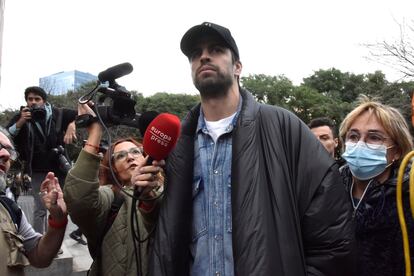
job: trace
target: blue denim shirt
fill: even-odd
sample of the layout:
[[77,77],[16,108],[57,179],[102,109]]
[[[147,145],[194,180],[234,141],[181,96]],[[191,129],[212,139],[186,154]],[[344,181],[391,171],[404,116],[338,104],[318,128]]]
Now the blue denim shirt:
[[231,124],[226,128],[226,132],[218,138],[216,144],[211,137],[206,126],[203,113],[201,110],[198,122],[195,143],[194,171],[193,188],[193,212],[192,235],[192,242],[190,246],[190,251],[193,259],[191,265],[190,271],[193,276],[207,275],[226,276],[234,276],[234,267],[232,245],[232,223],[231,200],[231,171],[232,149],[232,131],[236,123],[241,106],[241,97],[240,99],[238,110]]

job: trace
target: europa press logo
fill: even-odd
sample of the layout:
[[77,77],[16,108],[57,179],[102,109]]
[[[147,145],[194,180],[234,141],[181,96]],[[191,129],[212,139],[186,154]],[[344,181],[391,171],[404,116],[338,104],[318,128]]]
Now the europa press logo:
[[174,147],[178,139],[180,132],[180,119],[175,115],[167,113],[162,113],[152,120],[150,124],[145,132],[143,140],[143,146],[145,153],[149,155],[153,160],[160,160],[165,159]]
[[151,126],[150,130],[151,138],[150,136],[151,141],[155,142],[161,145],[161,146],[168,147],[168,146],[171,141],[171,136],[168,135],[164,133],[160,130],[154,126]]

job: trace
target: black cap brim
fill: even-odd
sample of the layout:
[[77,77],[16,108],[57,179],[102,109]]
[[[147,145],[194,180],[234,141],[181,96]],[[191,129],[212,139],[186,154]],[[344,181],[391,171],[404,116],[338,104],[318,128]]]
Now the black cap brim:
[[182,52],[189,58],[192,53],[193,49],[198,41],[204,36],[210,34],[215,35],[223,41],[224,45],[228,47],[235,55],[237,59],[239,59],[239,55],[237,46],[232,36],[231,35],[229,30],[224,27],[211,23],[206,22],[199,25],[194,26],[187,31],[184,35],[181,40],[180,47]]

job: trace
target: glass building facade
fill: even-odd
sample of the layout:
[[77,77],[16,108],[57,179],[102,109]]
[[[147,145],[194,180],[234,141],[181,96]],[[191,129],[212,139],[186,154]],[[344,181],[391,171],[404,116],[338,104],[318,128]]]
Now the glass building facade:
[[75,91],[80,88],[84,84],[90,82],[95,82],[98,78],[92,74],[78,71],[74,70],[75,71],[60,72],[49,76],[43,77],[39,79],[39,86],[43,88],[44,90],[52,95],[61,95],[65,94],[69,91]]

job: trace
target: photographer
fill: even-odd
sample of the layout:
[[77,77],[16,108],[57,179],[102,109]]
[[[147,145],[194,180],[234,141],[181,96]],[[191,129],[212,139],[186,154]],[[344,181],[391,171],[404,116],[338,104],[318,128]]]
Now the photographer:
[[53,107],[47,100],[47,94],[42,88],[35,86],[27,88],[24,93],[27,106],[21,107],[20,113],[14,116],[7,126],[8,130],[12,136],[15,143],[21,159],[26,165],[23,172],[31,176],[34,200],[35,204],[34,209],[34,229],[40,233],[45,233],[46,209],[42,203],[39,194],[40,186],[48,171],[52,171],[58,178],[60,183],[64,183],[65,174],[60,169],[58,155],[55,150],[58,146],[71,143],[76,139],[75,126],[76,111],[67,109],[61,109]]

